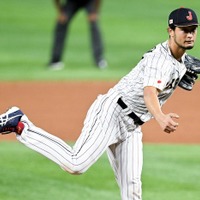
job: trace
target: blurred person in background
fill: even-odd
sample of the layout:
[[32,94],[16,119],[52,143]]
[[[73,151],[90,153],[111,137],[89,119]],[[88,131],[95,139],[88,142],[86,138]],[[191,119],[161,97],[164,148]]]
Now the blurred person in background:
[[53,44],[50,61],[48,65],[49,68],[53,70],[59,70],[64,68],[64,64],[62,61],[62,56],[64,51],[65,39],[67,36],[70,23],[72,19],[79,10],[84,9],[86,10],[90,27],[91,37],[92,49],[94,60],[95,63],[98,68],[102,69],[106,67],[107,67],[107,63],[103,56],[103,45],[100,31],[98,23],[98,17],[101,0],[54,0],[55,6],[58,12],[58,18],[56,23],[54,35]]

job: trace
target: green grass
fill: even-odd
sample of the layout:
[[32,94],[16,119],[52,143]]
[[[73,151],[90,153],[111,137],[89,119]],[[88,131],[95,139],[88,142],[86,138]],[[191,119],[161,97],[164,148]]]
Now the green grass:
[[199,192],[200,182],[199,163],[200,159],[199,152],[199,146],[191,145],[146,145],[144,149],[144,162],[145,162],[144,166],[143,181],[144,199],[152,200],[156,200],[163,199],[161,200],[178,199],[184,200],[191,199],[199,200],[200,190]]
[[[74,176],[66,173],[53,163],[40,155],[23,146],[17,142],[0,142],[0,149],[1,155],[0,164],[1,168],[0,173],[0,199],[9,200],[19,200],[24,199],[33,200],[37,199],[52,200],[59,199],[57,200],[67,199],[80,200],[78,199],[94,200],[111,199],[120,200],[119,190],[114,178],[114,176],[106,156],[105,153],[85,174],[78,176]],[[154,200],[161,200],[177,199],[186,200],[190,199],[195,200],[199,200],[200,192],[200,175],[199,170],[200,154],[199,156],[200,146],[196,145],[164,145],[144,144],[144,163],[142,181],[143,179],[143,199]]]
[[[0,81],[13,80],[85,80],[91,79],[100,80],[105,80],[118,79],[130,71],[133,66],[139,61],[143,53],[150,49],[156,44],[168,38],[166,30],[167,24],[167,18],[170,11],[180,6],[191,7],[199,13],[200,11],[200,2],[195,0],[188,1],[184,0],[169,1],[165,1],[153,0],[155,1],[144,0],[143,2],[130,0],[114,0],[104,1],[101,8],[100,21],[105,47],[105,54],[109,64],[109,68],[100,72],[93,64],[91,53],[88,25],[84,11],[79,12],[71,24],[67,47],[65,52],[64,59],[66,66],[64,71],[56,72],[51,72],[46,69],[46,65],[49,59],[52,40],[52,36],[56,14],[52,1],[41,1],[37,0],[21,1],[8,0],[6,1],[0,1],[1,12],[0,13],[0,30],[1,34],[0,41]],[[200,48],[197,44],[195,49],[190,52],[194,55],[198,57]]]

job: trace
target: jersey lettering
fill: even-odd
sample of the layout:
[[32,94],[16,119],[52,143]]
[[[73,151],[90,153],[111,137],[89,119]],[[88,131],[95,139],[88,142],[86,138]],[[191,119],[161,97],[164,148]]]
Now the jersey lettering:
[[176,79],[172,79],[172,81],[168,82],[166,85],[166,89],[174,89],[177,85],[180,79],[178,78]]

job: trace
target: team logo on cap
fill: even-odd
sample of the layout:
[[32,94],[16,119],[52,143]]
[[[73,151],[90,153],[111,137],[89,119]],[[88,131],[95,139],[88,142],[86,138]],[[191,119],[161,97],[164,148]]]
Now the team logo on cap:
[[188,16],[186,16],[186,18],[189,22],[190,21],[193,19],[192,12],[190,11],[188,11]]

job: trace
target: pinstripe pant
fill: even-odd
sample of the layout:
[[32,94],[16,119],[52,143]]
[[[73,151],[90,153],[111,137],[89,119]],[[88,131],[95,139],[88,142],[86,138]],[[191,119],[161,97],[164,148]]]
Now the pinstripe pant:
[[133,120],[123,113],[122,108],[116,103],[119,97],[119,96],[115,91],[111,90],[105,95],[101,95],[97,98],[88,111],[86,118],[84,122],[84,126],[80,135],[73,147],[70,146],[58,137],[54,136],[39,128],[29,121],[27,117],[24,115],[21,120],[25,124],[25,128],[21,135],[16,136],[18,140],[30,148],[45,156],[59,165],[63,169],[72,174],[80,174],[85,172],[91,165],[95,163],[98,159],[106,150],[117,181],[120,188],[122,200],[137,200],[141,199],[141,182],[142,160],[142,135],[140,127],[135,126]]

